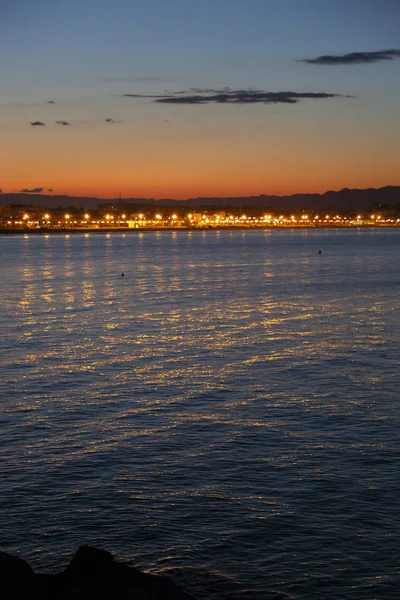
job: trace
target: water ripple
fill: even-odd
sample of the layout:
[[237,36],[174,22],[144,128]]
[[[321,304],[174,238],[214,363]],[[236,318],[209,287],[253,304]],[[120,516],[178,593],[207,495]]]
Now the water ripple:
[[0,241],[2,255],[1,362],[1,462],[0,507],[3,549],[21,555],[36,568],[61,568],[79,544],[93,543],[142,568],[169,574],[200,597],[214,600],[331,597],[367,599],[398,597],[399,478],[398,407],[399,326],[398,283],[399,231],[389,230],[319,231],[167,232],[86,236],[4,236]]

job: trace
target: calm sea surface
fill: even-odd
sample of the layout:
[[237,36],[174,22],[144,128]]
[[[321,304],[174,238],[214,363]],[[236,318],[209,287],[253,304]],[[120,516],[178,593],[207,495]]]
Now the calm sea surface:
[[288,597],[298,599],[397,599],[400,595],[400,301],[400,230],[391,229],[337,230],[162,232],[19,236],[0,236],[1,281],[0,548],[25,558],[36,570],[62,569],[80,544],[87,543],[112,551],[114,556],[145,569],[170,574],[196,595],[207,600]]

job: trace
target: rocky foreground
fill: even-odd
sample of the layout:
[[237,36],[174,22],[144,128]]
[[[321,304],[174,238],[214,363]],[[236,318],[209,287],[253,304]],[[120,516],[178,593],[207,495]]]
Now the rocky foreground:
[[147,574],[125,564],[115,561],[109,552],[81,545],[65,570],[55,575],[35,573],[27,563],[19,558],[0,551],[0,596],[2,600],[136,600],[194,600],[193,596],[186,593],[168,579],[160,576]]

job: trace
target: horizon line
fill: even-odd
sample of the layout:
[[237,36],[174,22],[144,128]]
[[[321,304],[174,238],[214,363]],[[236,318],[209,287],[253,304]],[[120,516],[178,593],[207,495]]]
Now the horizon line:
[[248,195],[232,195],[220,196],[216,195],[204,196],[195,196],[184,198],[162,197],[157,198],[149,196],[129,196],[123,197],[119,192],[117,196],[109,197],[81,195],[73,195],[66,193],[60,193],[40,191],[33,191],[24,190],[8,192],[4,190],[0,190],[0,196],[18,196],[35,197],[39,196],[52,198],[63,197],[82,199],[114,201],[122,202],[124,200],[145,200],[162,201],[169,200],[177,202],[183,202],[195,200],[222,199],[258,198],[263,197],[288,198],[296,196],[323,196],[330,193],[338,193],[348,191],[378,191],[389,188],[400,188],[400,185],[387,184],[381,187],[353,188],[345,187],[338,189],[329,189],[323,192],[296,192],[288,194],[266,193],[261,193],[257,195],[252,194]]

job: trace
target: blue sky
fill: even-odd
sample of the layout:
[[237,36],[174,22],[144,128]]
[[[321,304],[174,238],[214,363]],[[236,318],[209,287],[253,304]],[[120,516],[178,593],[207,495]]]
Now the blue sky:
[[[129,160],[137,158],[138,148],[129,149],[126,133],[134,134],[138,145],[148,147],[146,177],[159,162],[161,149],[172,148],[177,160],[158,172],[161,179],[157,192],[149,181],[148,194],[161,193],[165,182],[165,195],[190,193],[188,166],[179,162],[184,144],[186,157],[192,152],[190,166],[194,194],[201,191],[206,170],[206,157],[198,154],[198,144],[207,149],[207,130],[219,131],[219,140],[210,140],[209,151],[213,167],[219,160],[221,181],[226,179],[230,167],[222,157],[225,138],[227,153],[254,148],[254,177],[249,178],[248,193],[255,191],[251,181],[257,181],[256,190],[308,191],[302,188],[311,185],[311,171],[302,181],[297,172],[288,173],[301,149],[293,147],[298,134],[312,156],[311,145],[320,154],[320,135],[329,138],[335,148],[345,144],[355,150],[359,141],[361,153],[353,158],[357,180],[362,188],[361,162],[366,160],[365,185],[399,183],[392,168],[382,169],[379,156],[375,180],[371,175],[372,155],[366,155],[365,142],[389,153],[389,166],[396,161],[393,136],[399,134],[400,57],[361,64],[320,65],[300,62],[320,56],[398,49],[400,45],[400,2],[396,0],[246,0],[159,1],[113,0],[72,0],[66,2],[3,0],[0,17],[0,66],[3,81],[0,92],[0,131],[12,148],[11,173],[19,173],[20,182],[10,177],[0,187],[37,187],[45,176],[46,158],[57,171],[56,179],[66,191],[67,179],[60,176],[63,164],[78,143],[92,153],[97,143],[113,144],[120,158],[110,168],[109,178],[122,177],[128,193]],[[356,97],[301,101],[290,107],[277,105],[194,106],[158,104],[150,99],[125,99],[122,94],[158,95],[195,89],[218,89],[228,86],[233,89],[257,89],[269,92],[323,93]],[[260,164],[271,157],[271,149],[263,150],[262,137],[269,130],[275,147],[290,145],[288,156],[274,156],[274,166],[289,175],[290,185],[267,174],[263,182]],[[105,184],[88,157],[87,181],[70,171],[71,193],[79,189],[100,193]],[[36,158],[35,169],[30,169],[21,146],[34,143],[43,160]],[[337,187],[353,184],[343,163],[338,170]],[[48,126],[63,118],[74,126],[66,133]],[[31,121],[47,123],[32,140]],[[105,118],[113,118],[113,133],[102,133]],[[332,165],[326,171],[326,188],[335,184]],[[181,166],[183,186],[171,184],[169,173],[178,179]],[[236,187],[242,194],[246,190],[245,176]],[[323,191],[324,179],[319,172],[317,186]],[[239,154],[229,165],[237,171]],[[99,163],[106,165],[106,156],[99,151]],[[166,137],[164,130],[166,122],[173,126]],[[50,100],[57,102],[57,108],[45,104]],[[212,182],[217,182],[218,169],[213,173]],[[146,193],[145,178],[139,188]],[[341,139],[337,140],[338,131],[344,128]],[[198,177],[194,171],[196,162],[199,166]],[[252,161],[246,160],[247,174]]]

